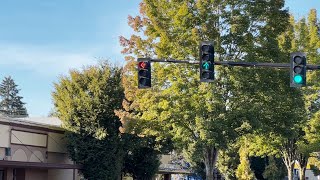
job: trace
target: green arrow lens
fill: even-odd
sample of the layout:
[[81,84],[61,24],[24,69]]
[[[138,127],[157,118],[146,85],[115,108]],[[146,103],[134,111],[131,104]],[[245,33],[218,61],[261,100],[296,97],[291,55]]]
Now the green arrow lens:
[[298,84],[301,84],[303,81],[303,79],[301,75],[295,75],[294,78],[294,82]]
[[202,67],[204,68],[202,69],[209,70],[210,68],[210,63],[208,62],[203,62]]

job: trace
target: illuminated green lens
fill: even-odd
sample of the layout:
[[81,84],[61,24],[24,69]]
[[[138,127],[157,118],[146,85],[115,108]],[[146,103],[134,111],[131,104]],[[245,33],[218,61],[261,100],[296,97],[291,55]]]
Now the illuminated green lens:
[[303,81],[303,79],[301,75],[295,75],[294,78],[294,82],[298,84],[301,84]]
[[204,62],[202,65],[203,69],[208,70],[209,70],[210,66],[211,65],[207,62]]

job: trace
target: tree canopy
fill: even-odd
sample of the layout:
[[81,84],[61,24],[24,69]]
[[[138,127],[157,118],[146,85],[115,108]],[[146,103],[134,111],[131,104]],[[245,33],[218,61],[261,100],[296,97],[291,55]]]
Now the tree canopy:
[[110,179],[117,180],[121,175],[124,152],[119,130],[121,123],[114,111],[121,108],[121,104],[124,97],[123,90],[121,83],[121,68],[113,67],[106,63],[102,63],[98,65],[86,67],[82,71],[76,70],[71,70],[69,76],[61,77],[58,83],[55,83],[55,89],[52,94],[58,117],[62,120],[63,126],[67,131],[66,135],[68,144],[67,145],[68,151],[72,159],[78,164],[82,164],[84,168],[82,172],[85,178],[90,180],[103,179]]
[[56,112],[52,113],[57,116],[63,121],[63,126],[66,130],[67,146],[68,151],[72,160],[79,164],[83,165],[82,173],[86,179],[92,180],[101,179],[118,179],[123,175],[131,175],[134,179],[145,180],[150,180],[158,170],[160,163],[160,158],[159,154],[167,148],[166,141],[161,142],[155,141],[155,138],[147,136],[142,137],[135,134],[120,132],[121,126],[120,120],[116,112],[122,109],[122,103],[124,96],[124,91],[121,83],[122,77],[122,69],[117,67],[113,67],[106,62],[102,62],[94,66],[88,66],[81,70],[71,70],[69,76],[61,77],[59,82],[55,84],[55,91],[52,93]]
[[279,47],[278,37],[285,32],[289,24],[289,14],[284,8],[284,0],[258,1],[242,1],[227,0],[223,1],[205,0],[160,1],[144,0],[140,5],[140,15],[135,17],[129,16],[129,25],[136,33],[129,38],[120,37],[120,43],[124,47],[123,53],[128,55],[125,69],[124,84],[126,99],[124,103],[127,112],[123,113],[129,131],[133,131],[148,134],[156,135],[160,138],[171,135],[177,147],[181,149],[191,156],[198,157],[205,165],[208,180],[213,179],[213,170],[219,150],[226,149],[227,145],[237,140],[239,136],[248,132],[271,132],[287,137],[295,133],[294,128],[287,128],[306,119],[301,118],[305,111],[298,111],[304,106],[300,90],[289,88],[289,75],[285,70],[220,67],[216,67],[216,81],[209,84],[199,83],[198,66],[169,64],[165,63],[152,64],[152,90],[138,90],[135,73],[136,69],[135,57],[173,58],[178,60],[198,58],[198,45],[200,41],[211,40],[215,42],[215,60],[226,61],[271,62],[281,63],[289,61],[289,55]]
[[0,112],[4,115],[11,117],[27,117],[28,115],[27,110],[25,106],[26,103],[22,102],[23,97],[18,95],[20,90],[19,88],[18,90],[18,86],[10,76],[7,77],[5,77],[0,85],[0,100],[1,98],[0,105]]

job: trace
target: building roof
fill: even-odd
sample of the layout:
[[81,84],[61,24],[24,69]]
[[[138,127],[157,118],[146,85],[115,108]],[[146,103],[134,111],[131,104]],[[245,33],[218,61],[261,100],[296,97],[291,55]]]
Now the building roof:
[[32,124],[45,125],[52,126],[61,127],[62,123],[60,119],[56,117],[28,117],[24,118],[12,118],[13,121],[17,121],[24,122]]
[[30,126],[48,129],[56,130],[60,131],[64,131],[62,127],[61,128],[62,122],[59,118],[53,117],[34,117],[28,118],[30,117],[22,118],[16,118],[8,117],[1,115],[0,116],[0,124],[8,124],[8,125],[12,124],[16,124],[22,126]]

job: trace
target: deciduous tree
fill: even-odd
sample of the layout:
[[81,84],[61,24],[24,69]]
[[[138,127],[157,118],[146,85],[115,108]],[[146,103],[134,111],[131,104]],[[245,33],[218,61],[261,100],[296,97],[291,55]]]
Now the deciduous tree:
[[[298,124],[299,129],[295,130],[300,132],[295,139],[294,145],[295,149],[295,160],[299,161],[300,173],[300,179],[304,179],[306,167],[308,163],[308,160],[312,152],[320,150],[319,137],[315,133],[319,127],[316,125],[318,121],[317,118],[320,109],[319,102],[319,90],[320,85],[319,72],[317,71],[309,71],[307,74],[307,87],[303,88],[303,92],[305,103],[306,114],[304,117],[305,120]],[[319,28],[316,9],[311,9],[307,19],[302,17],[297,23],[292,16],[287,30],[284,34],[280,36],[279,40],[280,46],[283,50],[289,53],[296,51],[301,51],[307,53],[307,64],[319,64],[320,58],[320,54],[318,50],[320,46]]]
[[108,63],[103,62],[95,66],[90,66],[86,67],[82,70],[71,70],[69,76],[60,77],[59,82],[54,85],[55,89],[52,94],[55,107],[56,113],[63,123],[63,127],[67,130],[67,143],[68,151],[72,159],[77,163],[82,164],[84,168],[82,172],[85,178],[91,180],[102,179],[115,180],[119,178],[121,174],[124,152],[119,129],[121,125],[120,119],[116,116],[114,111],[121,108],[121,104],[124,97],[123,89],[121,85],[121,77],[122,69],[110,66]]
[[[124,84],[126,97],[124,103],[126,111],[122,113],[129,131],[139,132],[143,134],[155,135],[159,137],[172,136],[177,148],[183,149],[190,152],[197,152],[205,166],[207,180],[212,180],[219,149],[225,149],[228,143],[235,141],[238,136],[251,129],[257,128],[263,123],[275,126],[279,125],[278,119],[282,114],[282,119],[289,119],[288,115],[297,105],[292,104],[296,100],[290,100],[284,105],[293,108],[286,112],[289,108],[278,111],[283,106],[282,102],[295,96],[299,92],[286,87],[289,83],[286,72],[277,70],[260,70],[216,67],[216,79],[214,83],[207,84],[199,82],[198,66],[165,64],[152,64],[152,90],[137,90],[135,57],[149,57],[182,59],[198,59],[198,45],[201,40],[215,40],[215,48],[216,60],[252,61],[265,62],[287,62],[289,57],[284,55],[278,47],[277,37],[287,28],[289,14],[283,8],[284,0],[259,1],[227,0],[222,1],[210,0],[187,0],[173,1],[161,0],[157,1],[149,0],[143,0],[140,6],[140,16],[133,17],[129,15],[129,24],[136,33],[129,38],[120,37],[120,43],[124,47],[123,53],[128,55],[125,70]],[[288,99],[287,94],[292,94]],[[296,119],[291,122],[295,123]]]

